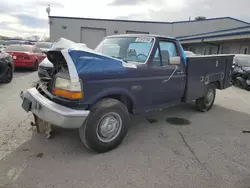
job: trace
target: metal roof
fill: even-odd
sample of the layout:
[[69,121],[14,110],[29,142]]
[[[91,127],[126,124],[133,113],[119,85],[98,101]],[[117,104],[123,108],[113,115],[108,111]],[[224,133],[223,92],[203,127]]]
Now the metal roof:
[[218,34],[206,36],[201,36],[189,38],[181,38],[178,40],[182,41],[186,41],[198,39],[202,39],[215,38],[229,36],[233,36],[245,34],[250,34],[250,29],[249,31],[245,31],[237,32],[222,34]]
[[151,23],[168,24],[182,23],[199,22],[203,22],[215,20],[228,19],[232,20],[246,24],[250,24],[249,22],[246,22],[235,18],[229,17],[225,17],[209,18],[202,20],[194,20],[178,21],[171,22],[157,21],[153,21],[131,20],[115,19],[107,19],[91,18],[72,17],[55,16],[49,16],[49,18],[54,18],[71,19],[81,19],[86,20],[107,21],[111,21],[128,22],[145,23]]
[[105,38],[109,38],[124,37],[149,37],[162,38],[166,38],[175,40],[179,40],[173,37],[167,36],[158,35],[150,34],[119,34],[117,35],[113,35],[105,37]]

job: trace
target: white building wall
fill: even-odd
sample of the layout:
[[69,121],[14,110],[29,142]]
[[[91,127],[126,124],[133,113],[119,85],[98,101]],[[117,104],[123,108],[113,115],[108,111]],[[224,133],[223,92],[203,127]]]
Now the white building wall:
[[[104,35],[100,33],[105,33],[106,36],[117,34],[125,34],[127,31],[132,32],[143,32],[160,35],[178,37],[176,36],[181,36],[192,35],[200,33],[210,32],[227,29],[245,26],[249,24],[232,19],[228,18],[218,19],[209,19],[201,21],[174,22],[146,22],[114,20],[104,20],[98,19],[78,18],[56,17],[50,17],[50,37],[52,41],[57,41],[60,37],[64,37],[70,40],[77,42],[86,42],[89,47],[94,48],[97,44],[100,39]],[[86,28],[90,29],[87,33],[90,33],[90,30],[97,31],[93,33],[93,40],[90,39],[91,36],[85,36],[83,30],[84,28],[86,32]],[[103,31],[105,32],[98,32],[98,29]],[[98,33],[101,35],[96,35]]]
[[[64,37],[70,40],[77,42],[83,42],[80,40],[84,38],[84,36],[81,36],[81,28],[103,29],[106,30],[106,36],[117,34],[125,34],[127,30],[128,31],[148,32],[151,34],[165,35],[169,36],[173,36],[172,29],[172,25],[170,24],[164,23],[157,23],[151,24],[153,23],[133,22],[108,21],[98,20],[79,19],[59,18],[52,18],[54,17],[50,18],[50,37],[52,41],[57,41],[60,37]],[[93,47],[94,44],[90,43],[86,45]]]

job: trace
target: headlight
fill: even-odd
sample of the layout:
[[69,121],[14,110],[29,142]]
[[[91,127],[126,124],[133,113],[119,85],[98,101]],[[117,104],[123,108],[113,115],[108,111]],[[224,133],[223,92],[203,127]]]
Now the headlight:
[[53,92],[55,95],[70,99],[81,99],[83,96],[82,88],[81,87],[81,83],[79,82],[72,83],[71,80],[59,77],[57,77],[55,82],[55,86]]

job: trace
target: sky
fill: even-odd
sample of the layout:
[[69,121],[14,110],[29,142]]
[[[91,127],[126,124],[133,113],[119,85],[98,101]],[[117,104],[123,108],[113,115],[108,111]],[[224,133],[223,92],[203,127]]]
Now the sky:
[[81,17],[94,18],[121,19],[138,20],[163,21],[179,21],[188,20],[190,16],[192,20],[197,16],[204,16],[208,18],[221,17],[230,16],[245,21],[250,22],[250,0],[188,0],[52,0],[0,0],[0,35],[12,37],[20,36],[21,37],[27,37],[33,35],[37,35],[41,37],[48,36],[49,30],[48,18],[46,10],[47,5],[50,4],[51,8],[51,16]]

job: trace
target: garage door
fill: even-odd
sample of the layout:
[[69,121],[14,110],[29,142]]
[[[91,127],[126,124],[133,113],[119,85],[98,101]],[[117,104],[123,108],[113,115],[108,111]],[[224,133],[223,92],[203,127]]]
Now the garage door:
[[106,35],[106,29],[96,28],[88,28],[82,27],[81,30],[81,42],[84,43],[90,48],[94,49]]
[[126,34],[149,34],[149,32],[140,31],[136,31],[128,30],[127,29]]

